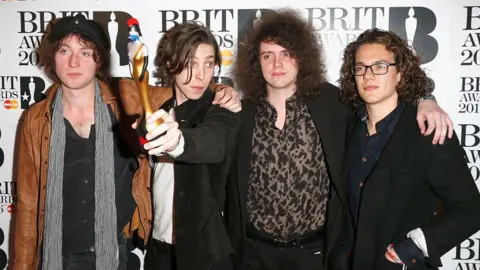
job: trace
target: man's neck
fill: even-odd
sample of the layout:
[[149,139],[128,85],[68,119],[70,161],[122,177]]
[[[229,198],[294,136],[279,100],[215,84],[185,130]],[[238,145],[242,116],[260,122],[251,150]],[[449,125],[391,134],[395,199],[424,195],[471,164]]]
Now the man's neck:
[[394,111],[398,104],[398,98],[393,98],[386,100],[383,102],[376,104],[366,104],[366,108],[368,115],[368,121],[367,125],[368,129],[370,135],[377,133],[375,125],[393,111]]
[[295,90],[295,86],[291,85],[293,86],[287,88],[279,89],[278,88],[274,89],[269,86],[267,86],[267,99],[277,110],[281,107],[284,107],[285,105],[286,100],[295,94],[296,88]]
[[82,110],[89,109],[93,108],[94,103],[95,87],[95,83],[93,82],[82,89],[76,89],[74,90],[69,88],[62,85],[63,95],[63,101],[65,109],[78,110]]
[[275,125],[278,129],[283,129],[285,124],[286,114],[286,107],[285,103],[288,98],[295,94],[295,87],[293,84],[291,87],[280,89],[273,89],[269,86],[267,86],[267,99],[270,104],[273,105],[277,112],[277,117]]

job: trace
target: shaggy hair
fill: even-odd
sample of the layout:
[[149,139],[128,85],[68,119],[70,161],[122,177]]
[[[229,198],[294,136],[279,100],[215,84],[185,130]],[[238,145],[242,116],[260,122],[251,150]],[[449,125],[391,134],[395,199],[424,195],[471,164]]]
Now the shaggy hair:
[[381,44],[385,46],[386,50],[393,53],[397,71],[401,73],[401,79],[396,88],[399,98],[412,103],[424,96],[433,88],[433,82],[427,76],[425,72],[420,66],[421,62],[420,57],[416,55],[406,41],[402,39],[396,34],[390,31],[386,31],[375,28],[364,32],[353,42],[348,45],[345,50],[343,56],[343,63],[339,80],[342,101],[355,109],[365,103],[358,94],[353,69],[355,65],[355,59],[356,53],[361,46],[367,44]]
[[97,63],[97,67],[96,78],[106,83],[110,83],[111,79],[110,62],[110,55],[109,51],[100,45],[95,43],[83,35],[79,33],[71,33],[66,35],[62,38],[52,43],[47,40],[49,39],[44,39],[44,44],[41,49],[40,54],[42,58],[43,55],[43,60],[41,64],[43,66],[44,70],[47,75],[53,82],[57,83],[61,83],[56,73],[55,57],[62,45],[69,40],[74,36],[77,36],[79,41],[81,45],[93,50],[93,60]]
[[320,43],[317,39],[316,34],[312,26],[307,23],[299,13],[291,9],[284,9],[264,14],[261,23],[248,31],[244,43],[239,46],[237,60],[233,69],[233,75],[237,84],[244,94],[245,98],[258,102],[261,99],[267,96],[266,82],[263,76],[260,64],[260,42],[274,43],[283,47],[290,53],[297,62],[298,74],[296,80],[297,93],[301,96],[308,97],[316,97],[320,92],[321,84],[326,82],[323,51]]
[[185,68],[189,68],[188,78],[185,84],[187,84],[191,81],[192,73],[192,68],[190,65],[191,60],[195,58],[195,55],[199,45],[204,44],[213,46],[214,52],[214,64],[219,67],[217,71],[220,75],[221,57],[219,47],[215,38],[208,28],[197,24],[193,22],[185,22],[169,29],[162,37],[157,48],[157,53],[154,61],[156,68],[154,75],[157,79],[157,83],[165,87],[174,87],[174,76],[180,74]]

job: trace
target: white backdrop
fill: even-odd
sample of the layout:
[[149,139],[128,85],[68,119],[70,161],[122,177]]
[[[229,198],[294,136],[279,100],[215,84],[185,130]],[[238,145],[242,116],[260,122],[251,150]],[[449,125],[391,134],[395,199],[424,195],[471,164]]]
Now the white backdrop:
[[[455,123],[455,129],[466,151],[472,173],[479,187],[480,168],[480,0],[394,0],[390,1],[372,0],[355,1],[351,0],[295,1],[278,0],[252,1],[235,1],[229,4],[225,1],[195,1],[191,0],[169,1],[136,1],[92,0],[73,1],[59,0],[0,0],[0,150],[0,269],[5,269],[8,255],[10,222],[16,199],[16,185],[12,181],[12,171],[14,160],[14,146],[17,122],[20,115],[29,105],[41,99],[50,82],[38,67],[37,50],[49,21],[55,18],[80,12],[102,24],[109,35],[112,45],[112,72],[115,77],[129,76],[126,51],[128,32],[126,22],[132,16],[139,20],[144,39],[153,55],[158,41],[164,32],[176,23],[186,20],[196,20],[208,25],[216,37],[222,49],[223,65],[219,81],[230,84],[229,74],[238,42],[242,40],[246,27],[251,25],[270,9],[288,6],[299,9],[317,30],[325,49],[329,80],[336,85],[341,63],[341,53],[345,46],[364,30],[373,27],[393,30],[414,44],[416,52],[424,56],[424,67],[436,83],[435,94],[439,103],[450,115]],[[480,269],[480,232],[452,250],[443,257],[444,270],[461,270]],[[141,268],[139,260],[132,260],[131,270]],[[150,57],[149,68],[152,72],[154,57]],[[142,257],[138,249],[134,253]]]

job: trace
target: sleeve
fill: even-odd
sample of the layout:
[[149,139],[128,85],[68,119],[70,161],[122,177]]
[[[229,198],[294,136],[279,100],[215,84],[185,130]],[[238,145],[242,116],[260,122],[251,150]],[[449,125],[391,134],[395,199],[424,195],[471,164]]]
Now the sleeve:
[[195,127],[191,128],[180,128],[184,141],[184,152],[174,160],[192,163],[219,163],[224,159],[226,151],[228,136],[235,136],[240,124],[240,113],[233,113],[216,105],[212,105],[206,115],[205,119]]
[[[433,191],[443,204],[445,213],[435,220],[420,227],[425,236],[429,256],[426,258],[426,262],[433,267],[441,267],[441,262],[440,257],[480,229],[480,194],[467,165],[465,151],[460,145],[456,133],[453,138],[446,141],[444,145],[432,145],[428,166],[428,177],[430,185]],[[431,136],[424,138],[430,140]]]
[[412,268],[419,264],[420,263],[424,264],[422,263],[425,261],[425,257],[422,252],[419,248],[413,241],[410,237],[398,243],[394,246],[394,249],[397,254],[398,257],[407,267]]
[[35,269],[35,264],[36,258],[41,255],[37,253],[37,220],[38,210],[39,182],[36,173],[33,154],[32,138],[31,133],[28,112],[24,119],[20,119],[19,127],[21,129],[18,147],[18,157],[17,180],[18,196],[15,226],[15,233],[13,270],[29,269]]

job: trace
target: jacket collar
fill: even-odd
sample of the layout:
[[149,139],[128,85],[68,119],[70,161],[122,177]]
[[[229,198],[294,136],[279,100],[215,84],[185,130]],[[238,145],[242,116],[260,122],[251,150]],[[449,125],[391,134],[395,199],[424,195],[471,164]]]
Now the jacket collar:
[[[59,88],[60,88],[60,84],[56,83],[49,87],[46,92],[46,101],[43,105],[43,107],[39,112],[38,114],[33,116],[35,118],[40,118],[46,116],[49,118],[51,117],[52,103],[55,96]],[[115,98],[109,86],[105,82],[95,79],[99,83],[101,91],[102,97],[102,99],[104,103],[109,105],[113,103],[115,103]]]

